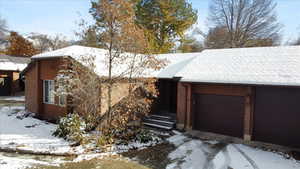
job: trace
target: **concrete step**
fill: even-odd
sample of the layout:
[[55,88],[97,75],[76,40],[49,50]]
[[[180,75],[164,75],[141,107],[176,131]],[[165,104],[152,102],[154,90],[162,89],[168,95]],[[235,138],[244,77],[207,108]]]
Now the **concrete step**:
[[174,121],[175,123],[175,118],[174,118],[170,116],[162,115],[150,115],[148,118],[159,120],[170,121]]
[[145,124],[146,123],[150,123],[163,126],[173,127],[173,126],[175,123],[174,122],[164,121],[152,119],[144,119]]
[[170,130],[174,128],[176,124],[176,120],[174,119],[172,118],[174,117],[163,115],[151,115],[143,119],[144,126],[145,125],[152,127],[163,129]]
[[155,119],[151,118],[146,118],[148,119],[144,119],[151,122],[154,122],[163,123],[167,125],[172,125],[176,123],[174,121],[160,120]]
[[164,126],[156,124],[150,123],[148,123],[144,122],[143,124],[148,126],[162,129],[169,130],[173,129],[173,127]]

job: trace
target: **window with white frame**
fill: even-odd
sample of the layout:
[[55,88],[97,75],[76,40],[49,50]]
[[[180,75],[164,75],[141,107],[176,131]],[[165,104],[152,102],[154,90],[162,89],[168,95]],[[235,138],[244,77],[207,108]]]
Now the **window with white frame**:
[[43,94],[44,93],[43,97],[44,103],[51,104],[55,104],[55,96],[54,91],[55,87],[54,84],[54,80],[44,80],[43,83],[43,92],[44,90]]

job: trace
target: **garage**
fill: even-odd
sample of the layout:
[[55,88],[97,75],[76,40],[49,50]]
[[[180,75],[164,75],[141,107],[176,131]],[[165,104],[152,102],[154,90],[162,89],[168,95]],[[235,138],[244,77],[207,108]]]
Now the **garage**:
[[197,130],[210,132],[237,137],[243,137],[243,121],[245,109],[244,108],[244,97],[240,96],[217,95],[209,94],[194,94],[193,97],[194,106],[193,106],[195,118],[194,119],[194,128]]
[[253,135],[255,140],[259,141],[268,142],[276,144],[285,145],[295,147],[300,147],[300,131],[299,133],[300,125],[300,89],[298,88],[269,87],[256,87],[255,111],[254,116],[254,130]]

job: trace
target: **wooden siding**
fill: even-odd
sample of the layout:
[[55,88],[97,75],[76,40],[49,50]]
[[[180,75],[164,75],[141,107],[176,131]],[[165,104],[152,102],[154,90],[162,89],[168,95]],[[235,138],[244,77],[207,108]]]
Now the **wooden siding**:
[[210,94],[226,95],[231,96],[245,96],[248,94],[248,90],[247,87],[237,86],[233,86],[227,85],[229,86],[221,85],[193,85],[192,89],[193,91],[193,93]]

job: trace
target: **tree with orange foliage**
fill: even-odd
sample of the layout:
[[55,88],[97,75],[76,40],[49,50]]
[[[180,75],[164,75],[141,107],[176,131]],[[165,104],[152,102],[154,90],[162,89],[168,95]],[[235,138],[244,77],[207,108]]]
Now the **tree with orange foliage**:
[[[131,96],[133,90],[139,87],[147,88],[149,83],[142,80],[137,80],[137,77],[142,77],[146,70],[153,69],[159,69],[164,63],[151,54],[150,46],[144,33],[145,31],[134,22],[136,17],[134,9],[134,3],[130,1],[118,0],[100,0],[92,2],[92,7],[90,11],[96,22],[95,26],[102,38],[103,48],[107,50],[106,59],[106,63],[108,74],[108,76],[105,82],[107,85],[107,118],[108,124],[116,120],[115,111],[113,110],[112,97],[113,87],[118,85],[118,81],[126,79],[130,85],[128,90],[130,94],[128,97],[132,100],[139,97]],[[136,106],[132,103],[137,103],[137,100],[131,102],[133,107]],[[123,124],[127,124],[128,121],[123,119]],[[120,70],[120,65],[122,65],[124,71]],[[154,93],[157,91],[151,91]]]
[[24,57],[30,57],[36,54],[37,54],[37,50],[36,50],[31,42],[27,40],[16,32],[11,32],[9,38],[8,37],[9,45],[9,46],[6,52],[7,55],[17,56]]

